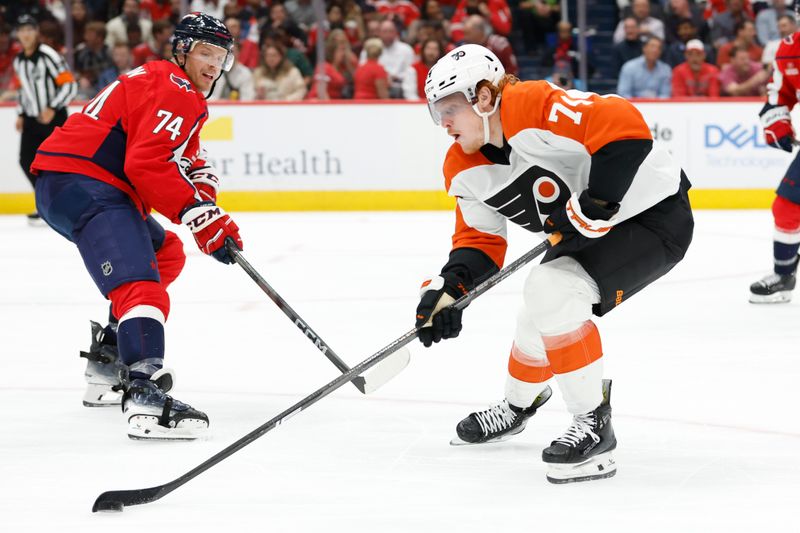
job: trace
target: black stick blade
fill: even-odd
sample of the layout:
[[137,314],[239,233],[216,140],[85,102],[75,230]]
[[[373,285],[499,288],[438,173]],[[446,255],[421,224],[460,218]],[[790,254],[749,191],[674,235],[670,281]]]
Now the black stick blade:
[[144,489],[113,491],[108,491],[101,494],[96,500],[92,508],[92,512],[104,511],[109,512],[121,512],[127,506],[149,503],[157,500],[170,491],[163,485]]

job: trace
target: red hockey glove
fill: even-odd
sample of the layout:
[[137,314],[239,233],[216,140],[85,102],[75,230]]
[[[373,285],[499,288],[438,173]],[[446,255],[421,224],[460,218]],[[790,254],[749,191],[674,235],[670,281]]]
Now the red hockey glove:
[[580,196],[574,192],[565,205],[554,212],[544,221],[543,232],[551,234],[559,231],[562,235],[562,241],[557,245],[559,250],[577,251],[592,243],[596,239],[605,235],[611,230],[614,224],[613,217],[619,210],[619,204],[612,203],[602,206],[596,202],[588,195],[588,191],[584,190]]
[[213,174],[209,173],[205,169],[201,169],[189,173],[188,177],[199,193],[201,198],[206,201],[216,202],[219,184],[219,178]]
[[776,106],[766,103],[759,113],[760,120],[764,129],[766,143],[772,147],[791,153],[795,139],[789,110],[787,106]]
[[182,211],[180,219],[192,232],[196,242],[201,251],[212,256],[219,261],[228,264],[233,263],[233,259],[228,252],[224,244],[227,237],[232,237],[239,249],[243,249],[243,244],[238,232],[239,228],[224,210],[212,202],[201,202],[189,206]]

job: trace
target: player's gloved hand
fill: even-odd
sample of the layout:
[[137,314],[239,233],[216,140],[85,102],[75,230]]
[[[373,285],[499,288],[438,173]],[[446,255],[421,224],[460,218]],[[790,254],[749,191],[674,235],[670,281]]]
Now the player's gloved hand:
[[206,171],[205,169],[201,169],[191,172],[189,172],[188,177],[199,193],[201,198],[206,201],[216,202],[219,185],[219,178],[215,175]]
[[462,328],[462,310],[447,307],[467,291],[460,279],[454,273],[443,273],[424,282],[421,288],[421,298],[416,313],[416,320],[415,327],[422,327],[417,335],[426,348],[443,339],[454,338],[458,336]]
[[766,103],[759,113],[760,120],[764,129],[765,139],[767,144],[774,148],[780,149],[791,153],[795,139],[789,110],[787,106],[777,106]]
[[619,204],[604,202],[592,199],[588,194],[588,190],[584,190],[580,195],[574,192],[565,205],[560,207],[545,220],[543,226],[543,232],[551,234],[559,231],[562,235],[562,241],[557,245],[559,250],[572,251],[577,251],[592,243],[596,239],[605,235],[614,225],[613,217],[619,210]]
[[200,202],[190,205],[181,212],[181,220],[192,232],[196,242],[201,251],[212,256],[219,261],[228,264],[233,263],[233,259],[228,252],[225,246],[226,237],[231,237],[241,251],[243,244],[238,232],[239,228],[224,210],[212,202]]

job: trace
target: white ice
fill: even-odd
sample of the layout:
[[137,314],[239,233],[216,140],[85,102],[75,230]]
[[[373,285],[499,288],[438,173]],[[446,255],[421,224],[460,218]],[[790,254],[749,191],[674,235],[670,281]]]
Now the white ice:
[[[667,276],[597,322],[604,340],[606,375],[614,379],[613,402],[619,472],[614,479],[555,487],[547,482],[539,452],[571,422],[558,392],[515,440],[482,447],[451,447],[448,443],[460,418],[501,398],[523,271],[508,279],[467,308],[462,336],[427,349],[414,342],[410,367],[368,398],[347,385],[162,499],[118,513],[90,513],[95,496],[106,490],[142,488],[165,483],[184,473],[337,376],[337,371],[237,266],[225,266],[200,254],[182,229],[188,260],[183,274],[171,289],[173,309],[167,328],[168,364],[179,372],[175,396],[209,413],[214,436],[203,443],[159,443],[128,440],[123,415],[116,409],[89,409],[81,406],[84,361],[77,354],[89,345],[89,319],[104,320],[107,307],[89,279],[73,246],[48,228],[28,228],[22,216],[0,216],[0,321],[3,341],[0,370],[0,531],[118,532],[139,531],[404,532],[800,531],[800,434],[797,405],[800,400],[800,302],[760,307],[747,303],[747,285],[770,271],[772,219],[768,211],[704,212],[696,212],[696,234],[687,258]],[[347,363],[354,365],[411,328],[420,281],[437,272],[449,252],[452,213],[342,213],[238,214],[248,260]],[[538,243],[528,232],[511,228],[510,260]]]

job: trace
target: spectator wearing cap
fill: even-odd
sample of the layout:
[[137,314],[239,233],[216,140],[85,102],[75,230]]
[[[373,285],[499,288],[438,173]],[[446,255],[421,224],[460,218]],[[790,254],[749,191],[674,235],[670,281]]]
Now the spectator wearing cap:
[[744,20],[736,25],[736,36],[734,40],[723,45],[719,48],[717,58],[717,66],[721,68],[730,61],[731,55],[731,51],[734,47],[738,49],[747,51],[752,61],[760,61],[763,53],[763,48],[757,44],[755,40],[756,36],[755,27],[752,21],[748,20]]
[[11,39],[11,29],[9,25],[4,23],[0,23],[0,101],[7,101],[15,98],[17,94],[17,83],[15,79],[13,64],[14,58],[18,55],[21,50],[20,45]]
[[778,47],[783,39],[790,36],[796,32],[798,28],[797,22],[794,15],[789,13],[779,16],[777,23],[779,31],[779,38],[769,42],[765,45],[761,60],[762,64],[769,68],[771,72],[773,62],[777,53]]
[[685,44],[685,61],[672,69],[672,97],[720,97],[719,77],[720,71],[715,65],[705,62],[706,52],[704,44],[699,39],[694,39]]
[[623,20],[624,39],[620,42],[613,45],[612,52],[612,62],[615,75],[619,74],[623,64],[632,59],[641,56],[643,44],[640,35],[638,23],[634,17],[628,17]]
[[621,70],[618,82],[617,93],[626,98],[640,97],[649,98],[669,98],[671,94],[671,77],[672,73],[670,67],[660,59],[662,51],[663,41],[655,37],[651,37],[644,45],[642,56],[631,60],[624,64]]
[[[468,44],[477,44],[485,47],[492,51],[498,58],[503,65],[507,74],[518,75],[518,63],[509,40],[504,36],[491,33],[491,27],[486,19],[480,15],[470,15],[463,24],[463,43]],[[566,43],[566,47],[569,48],[569,43]]]
[[[29,170],[40,144],[50,135],[57,126],[63,125],[67,117],[67,106],[74,98],[77,93],[77,84],[65,61],[55,50],[39,41],[38,23],[32,16],[24,15],[18,20],[16,34],[22,49],[12,62],[20,85],[17,113],[16,129],[21,133],[19,163],[33,187],[37,177]],[[40,217],[34,213],[28,216],[29,222],[36,225],[40,224]]]
[[[370,38],[365,41],[362,52],[365,59],[357,68],[354,75],[354,99],[385,99],[389,98],[389,74],[378,59],[383,56],[383,40],[376,38]],[[386,21],[390,24],[394,23]]]
[[[110,48],[114,46],[117,42],[121,42],[131,44],[128,39],[128,23],[138,23],[140,28],[143,42],[151,42],[152,30],[152,25],[151,21],[143,17],[141,8],[138,0],[124,0],[122,11],[120,15],[109,20],[106,26],[106,45]],[[130,45],[133,47],[138,43]]]
[[720,75],[720,83],[723,96],[764,96],[769,75],[760,63],[752,60],[747,50],[734,48],[731,52],[731,61],[722,68]]
[[757,37],[759,43],[765,45],[771,41],[779,40],[781,37],[778,27],[778,19],[783,15],[788,13],[786,6],[785,0],[772,0],[772,6],[768,8],[759,11],[756,17],[755,22]]
[[[698,37],[696,25],[689,19],[684,19],[678,23],[677,30],[678,40],[670,44],[666,49],[662,58],[672,69],[685,61],[685,52],[687,43],[691,40],[695,39],[702,40]],[[714,48],[709,45],[704,43],[705,53],[705,62],[715,63],[716,53]]]
[[[643,38],[656,37],[663,41],[665,37],[664,25],[662,21],[656,18],[651,16],[649,0],[633,0],[631,7],[632,16],[635,18],[639,25],[640,33]],[[622,20],[615,29],[613,36],[613,43],[620,43],[624,38],[624,25]]]

